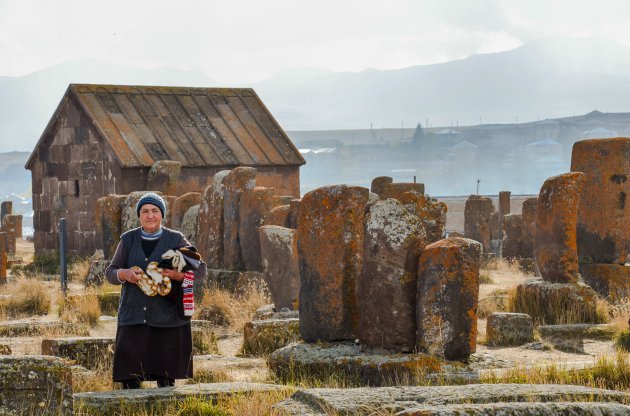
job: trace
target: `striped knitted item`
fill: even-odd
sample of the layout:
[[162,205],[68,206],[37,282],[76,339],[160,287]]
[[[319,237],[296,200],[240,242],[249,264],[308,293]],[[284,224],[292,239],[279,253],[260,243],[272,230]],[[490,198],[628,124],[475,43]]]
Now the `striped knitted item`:
[[184,316],[192,316],[194,312],[195,305],[194,304],[194,294],[193,290],[194,280],[194,275],[192,271],[188,271],[184,273],[184,278],[182,282],[183,296]]

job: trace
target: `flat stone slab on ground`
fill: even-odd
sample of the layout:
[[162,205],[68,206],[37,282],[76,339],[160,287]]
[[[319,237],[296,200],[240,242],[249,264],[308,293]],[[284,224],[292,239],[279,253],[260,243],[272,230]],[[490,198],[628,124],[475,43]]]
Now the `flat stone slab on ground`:
[[120,410],[121,405],[132,403],[138,406],[144,406],[148,409],[154,406],[158,406],[175,401],[182,401],[189,397],[202,398],[214,402],[219,396],[223,397],[238,394],[244,394],[254,392],[275,391],[287,389],[287,387],[273,384],[251,383],[202,383],[160,388],[129,390],[119,390],[100,392],[77,393],[73,395],[75,410],[80,410],[86,412],[95,412],[95,414],[109,414]]
[[236,357],[212,354],[214,355],[201,355],[193,357],[194,363],[194,376],[196,377],[204,373],[213,373],[218,377],[227,376],[230,381],[241,382],[256,380],[264,380],[267,374],[266,360],[262,358]]
[[586,340],[611,340],[615,335],[617,330],[613,325],[603,324],[568,324],[564,325],[546,325],[537,327],[543,341],[553,345],[556,349],[569,352],[584,353],[585,349],[584,344]]
[[0,322],[0,336],[4,337],[40,335],[44,334],[51,335],[70,335],[85,336],[89,334],[89,327],[84,324],[77,324],[65,322],[57,320],[42,321],[27,319],[22,319],[18,320]]
[[[485,404],[488,409],[514,404],[522,409],[523,405],[548,407],[546,411],[526,413],[514,413],[518,415],[557,415],[552,411],[554,403],[558,405],[569,402],[579,404],[581,410],[581,402],[595,402],[584,405],[584,409],[595,408],[599,405],[607,404],[614,408],[620,408],[622,413],[565,413],[591,415],[619,414],[623,415],[630,414],[630,407],[615,404],[630,400],[630,394],[623,392],[570,385],[510,384],[473,384],[460,386],[396,387],[333,389],[310,389],[297,391],[292,397],[277,404],[274,408],[288,415],[301,415],[310,416],[336,413],[346,415],[361,415],[367,410],[375,413],[379,411],[405,415],[423,415],[515,414],[513,413],[471,413],[448,411],[449,407],[454,409],[475,405],[481,410]],[[421,407],[447,410],[443,413],[429,411],[425,413],[408,413]],[[501,405],[487,405],[491,403],[500,403]]]
[[254,320],[280,319],[295,318],[299,318],[299,310],[287,310],[275,311],[275,304],[269,304],[261,307],[257,309],[253,319]]
[[630,406],[614,403],[594,403],[584,402],[574,403],[560,402],[558,403],[496,403],[474,404],[461,404],[442,406],[430,406],[426,405],[396,413],[396,416],[504,416],[555,416],[559,415],[602,416],[608,415],[613,416],[630,415]]
[[69,359],[89,369],[93,369],[101,365],[108,365],[112,357],[115,343],[115,338],[77,337],[65,338],[43,339],[41,345],[41,351],[43,355],[49,355]]
[[242,352],[247,355],[260,356],[270,353],[291,343],[299,341],[300,337],[299,318],[290,318],[286,319],[272,319],[251,321],[246,323],[244,327],[244,336]]
[[437,378],[469,382],[478,380],[478,372],[471,370],[469,366],[456,362],[445,361],[425,354],[394,353],[384,350],[361,350],[360,346],[350,342],[319,344],[296,343],[275,351],[268,357],[268,364],[271,370],[279,379],[295,380],[296,377],[304,377],[310,380],[326,380],[330,377],[346,377],[352,382],[375,386],[392,383],[402,385],[416,384],[420,380],[427,378]]
[[72,393],[72,379],[71,368],[65,360],[56,357],[35,355],[28,356],[0,356],[0,414],[31,415],[47,414],[56,415],[73,415],[73,410],[71,397]]

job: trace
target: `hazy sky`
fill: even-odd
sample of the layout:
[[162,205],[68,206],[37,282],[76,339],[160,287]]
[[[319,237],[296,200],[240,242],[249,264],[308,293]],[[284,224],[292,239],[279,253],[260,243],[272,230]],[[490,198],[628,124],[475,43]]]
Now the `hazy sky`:
[[400,0],[316,0],[197,0],[109,0],[105,1],[73,0],[0,0],[0,75],[19,76],[68,60],[83,58],[95,58],[119,64],[151,68],[169,66],[186,69],[199,68],[221,83],[257,81],[284,69],[295,67],[316,67],[339,71],[359,71],[367,68],[388,69],[452,60],[473,54],[511,49],[525,42],[548,35],[605,36],[630,46],[630,32],[627,21],[630,14],[630,2],[619,0],[521,0],[517,1],[503,0]]

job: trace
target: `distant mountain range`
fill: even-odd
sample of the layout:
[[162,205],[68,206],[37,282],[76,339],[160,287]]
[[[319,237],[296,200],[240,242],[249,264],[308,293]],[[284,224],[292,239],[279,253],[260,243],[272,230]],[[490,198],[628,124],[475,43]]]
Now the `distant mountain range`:
[[[358,73],[334,72],[318,69],[293,69],[279,73],[261,82],[237,85],[254,88],[285,130],[357,129],[389,127],[414,127],[418,122],[432,127],[469,124],[526,121],[586,113],[594,109],[605,111],[630,111],[627,99],[630,94],[630,48],[609,40],[596,38],[579,39],[553,37],[529,43],[511,51],[471,56],[463,60],[391,70],[366,70]],[[171,68],[152,70],[128,68],[94,60],[79,60],[65,63],[20,77],[0,77],[0,151],[32,150],[69,83],[96,83],[195,86],[220,86],[204,73],[197,70],[187,71]]]

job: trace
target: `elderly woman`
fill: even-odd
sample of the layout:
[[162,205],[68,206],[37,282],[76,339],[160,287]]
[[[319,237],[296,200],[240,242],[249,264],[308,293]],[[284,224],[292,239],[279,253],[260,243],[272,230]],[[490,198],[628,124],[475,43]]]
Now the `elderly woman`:
[[141,381],[156,380],[159,387],[172,386],[175,379],[192,377],[192,340],[189,314],[182,313],[183,292],[182,281],[189,282],[193,279],[205,279],[207,271],[204,261],[197,261],[196,270],[185,272],[163,268],[162,274],[171,280],[172,290],[169,296],[148,295],[138,286],[149,263],[162,261],[162,253],[190,245],[180,232],[163,227],[162,223],[165,213],[165,204],[162,198],[154,193],[145,193],[135,206],[141,227],[123,233],[113,258],[105,273],[109,283],[122,285],[113,369],[113,381],[122,383],[124,388],[140,388]]

